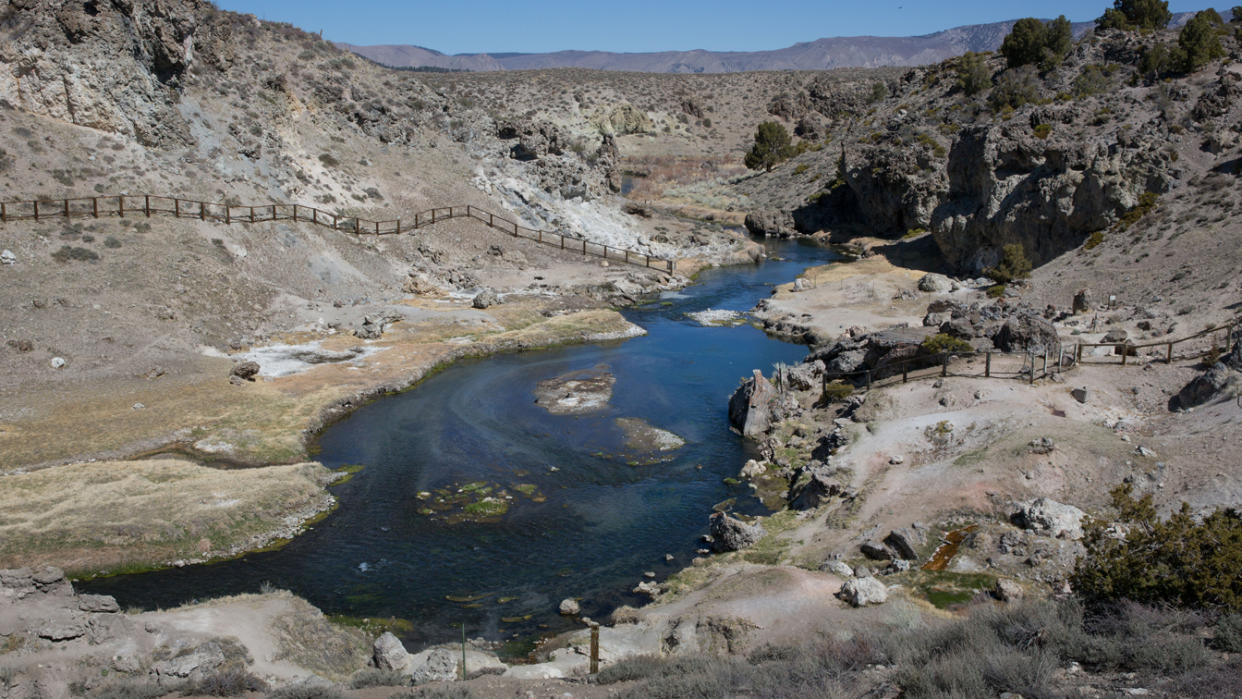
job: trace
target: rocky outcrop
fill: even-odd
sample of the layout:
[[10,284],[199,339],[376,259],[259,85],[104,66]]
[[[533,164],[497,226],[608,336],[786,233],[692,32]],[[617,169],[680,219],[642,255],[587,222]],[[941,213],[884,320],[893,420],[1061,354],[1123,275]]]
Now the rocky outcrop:
[[724,512],[718,512],[711,515],[709,529],[712,540],[711,547],[713,551],[720,553],[740,550],[754,545],[765,533],[763,527],[758,524],[749,524]]
[[1060,350],[1060,340],[1055,326],[1036,311],[1026,306],[1006,303],[968,304],[945,300],[940,300],[930,305],[923,324],[937,326],[938,332],[969,341],[979,351],[995,349],[1005,352],[1049,352],[1055,356]]
[[1076,507],[1057,502],[1047,498],[1040,498],[1023,504],[1011,519],[1018,526],[1054,537],[1075,540],[1081,539],[1083,535],[1082,523],[1085,513]]
[[954,267],[978,273],[999,263],[1004,245],[1020,243],[1033,263],[1040,264],[1080,244],[1088,233],[1108,227],[1124,211],[1136,206],[1143,191],[1164,192],[1170,187],[1170,162],[1159,150],[1162,142],[1151,135],[1134,135],[1121,145],[1109,139],[1084,138],[1082,133],[1063,127],[1064,137],[1055,127],[1049,140],[1033,136],[1030,123],[1070,125],[1079,117],[1074,106],[1048,106],[1026,120],[965,126],[950,150],[947,163],[948,195],[936,206],[931,225],[937,244]]
[[741,432],[744,437],[754,438],[766,433],[773,421],[773,406],[778,400],[777,390],[760,371],[755,369],[752,378],[743,380],[742,385],[734,392],[729,402],[729,423]]
[[[810,354],[807,361],[822,361],[825,367],[824,372],[829,377],[839,376],[862,381],[862,374],[870,369],[873,380],[895,373],[900,373],[902,365],[922,355],[921,344],[935,330],[924,327],[912,328],[896,328],[852,336],[846,335],[835,342]],[[911,370],[923,365],[909,364]]]
[[744,220],[744,224],[748,232],[755,236],[772,237],[790,237],[796,233],[793,217],[785,212],[769,209],[748,212]]
[[1188,409],[1205,404],[1242,387],[1242,375],[1223,361],[1216,363],[1201,374],[1193,379],[1176,394],[1169,402],[1169,410]]
[[606,407],[611,398],[616,379],[606,365],[598,365],[590,369],[577,371],[541,381],[535,387],[535,403],[549,412],[558,415],[575,415],[595,412]]

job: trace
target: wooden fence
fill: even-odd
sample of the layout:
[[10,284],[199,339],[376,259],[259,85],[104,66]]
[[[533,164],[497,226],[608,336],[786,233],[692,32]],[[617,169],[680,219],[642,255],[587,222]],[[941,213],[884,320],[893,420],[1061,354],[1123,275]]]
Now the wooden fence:
[[229,224],[280,221],[305,222],[356,235],[401,235],[438,222],[456,218],[470,218],[510,235],[586,256],[674,272],[675,261],[624,248],[597,243],[559,233],[529,228],[471,205],[434,208],[415,213],[413,218],[376,221],[346,216],[298,204],[232,205],[144,194],[140,195],[117,195],[49,200],[0,202],[0,223],[24,220],[38,221],[47,218],[87,218],[166,215]]
[[[1140,350],[1155,350],[1144,353],[1145,357],[1171,363],[1176,360],[1196,359],[1212,352],[1227,353],[1233,349],[1233,330],[1240,325],[1240,321],[1235,320],[1221,326],[1209,328],[1189,336],[1173,340],[1156,341],[1139,344],[1123,342],[1081,343],[1076,346],[1076,361],[1088,363],[1114,364],[1127,365],[1129,357],[1140,357]],[[1083,351],[1094,348],[1108,348],[1113,351],[1109,354],[1101,355]]]

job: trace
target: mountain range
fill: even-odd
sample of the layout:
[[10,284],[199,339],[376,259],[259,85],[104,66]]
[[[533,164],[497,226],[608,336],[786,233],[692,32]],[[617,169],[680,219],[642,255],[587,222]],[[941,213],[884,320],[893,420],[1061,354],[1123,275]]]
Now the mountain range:
[[[469,53],[450,55],[416,45],[355,45],[337,42],[337,46],[384,65],[401,68],[426,68],[474,71],[494,71],[569,68],[660,73],[716,73],[779,70],[820,70],[848,67],[908,66],[934,63],[970,51],[992,51],[998,49],[1016,20],[961,26],[921,36],[901,37],[862,36],[821,38],[780,49],[750,52],[697,50],[629,53],[585,50],[568,50],[546,53]],[[1072,23],[1074,34],[1079,38],[1094,27],[1094,21]],[[1194,13],[1175,13],[1170,26],[1178,26],[1186,22]]]

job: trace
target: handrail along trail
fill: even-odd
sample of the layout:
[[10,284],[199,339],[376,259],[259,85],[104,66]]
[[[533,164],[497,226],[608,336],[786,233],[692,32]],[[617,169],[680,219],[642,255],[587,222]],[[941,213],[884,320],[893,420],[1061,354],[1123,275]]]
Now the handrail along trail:
[[141,194],[137,195],[114,195],[48,200],[30,200],[14,202],[0,202],[0,223],[56,217],[68,218],[81,217],[172,215],[176,218],[193,218],[227,224],[284,221],[305,222],[356,235],[399,235],[442,221],[457,218],[470,218],[509,235],[568,251],[648,268],[660,269],[672,273],[675,269],[675,261],[624,248],[589,241],[555,232],[530,228],[472,205],[431,208],[414,214],[413,218],[376,221],[341,215],[299,204],[232,205],[162,196]]

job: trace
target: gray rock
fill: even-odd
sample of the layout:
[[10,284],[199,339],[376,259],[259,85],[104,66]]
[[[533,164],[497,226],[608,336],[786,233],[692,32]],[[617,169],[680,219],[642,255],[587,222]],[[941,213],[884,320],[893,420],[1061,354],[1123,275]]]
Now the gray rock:
[[430,651],[425,657],[419,658],[423,654],[418,654],[408,671],[413,683],[418,684],[437,681],[450,681],[456,679],[458,675],[458,656],[452,651],[443,648]]
[[559,614],[566,616],[577,616],[580,612],[580,606],[578,602],[572,598],[567,598],[562,600],[558,608]]
[[1129,334],[1123,329],[1112,329],[1105,334],[1101,342],[1109,343],[1116,342],[1123,342],[1127,340]]
[[796,233],[792,216],[783,212],[775,210],[761,210],[748,213],[745,218],[744,224],[748,231],[753,235],[769,237],[788,237]]
[[1193,379],[1176,394],[1169,402],[1169,408],[1173,410],[1191,408],[1211,402],[1221,396],[1231,393],[1231,388],[1235,389],[1242,384],[1242,374],[1232,369],[1224,362],[1218,362],[1203,373]]
[[1056,446],[1050,437],[1041,437],[1033,440],[1028,444],[1031,453],[1039,455],[1046,455],[1052,452]]
[[763,536],[765,532],[762,526],[757,524],[753,525],[731,516],[722,511],[711,514],[709,528],[712,539],[711,546],[712,550],[719,553],[739,550],[753,545]]
[[115,613],[120,611],[119,605],[113,596],[105,595],[82,594],[78,596],[78,608],[82,611],[92,613]]
[[1019,600],[1023,597],[1024,591],[1020,584],[1015,581],[1004,578],[999,578],[992,591],[992,595],[997,599],[1003,602],[1011,602]]
[[955,286],[954,282],[946,276],[935,273],[930,273],[923,276],[918,282],[918,286],[919,290],[927,293],[946,293],[952,291]]
[[225,661],[223,650],[216,642],[207,642],[187,653],[182,653],[173,658],[157,662],[152,665],[152,671],[159,676],[168,677],[186,678],[196,671],[206,671],[214,669],[222,665]]
[[1091,311],[1094,306],[1091,289],[1085,288],[1080,290],[1074,295],[1072,303],[1072,309],[1074,314],[1085,313]]
[[0,264],[7,265],[12,265],[16,263],[16,255],[11,251],[7,249],[0,251]]
[[921,532],[907,528],[899,528],[891,531],[883,543],[893,550],[900,558],[910,560],[919,560],[918,549],[924,545],[925,540]]
[[489,307],[500,303],[500,298],[493,290],[484,290],[475,296],[472,301],[472,307],[476,309],[485,309]]
[[67,360],[61,357],[54,357],[50,360],[49,365],[54,369],[59,369],[64,368],[67,364]]
[[854,607],[861,607],[874,604],[882,604],[887,600],[888,592],[887,587],[873,576],[863,578],[851,578],[842,585],[839,595],[841,599]]
[[869,540],[860,545],[860,550],[863,555],[872,560],[890,560],[893,556],[892,552],[882,544]]
[[385,632],[373,643],[373,662],[376,667],[382,670],[388,670],[401,672],[405,670],[409,664],[411,657],[400,640],[390,632]]
[[251,361],[245,361],[237,363],[233,366],[230,372],[230,376],[246,381],[254,381],[260,370],[260,366],[257,362]]
[[1014,524],[1053,537],[1075,540],[1083,537],[1082,523],[1085,513],[1078,508],[1041,497],[1030,502],[1022,504],[1013,517]]
[[1086,403],[1088,399],[1088,389],[1085,387],[1079,387],[1071,390],[1071,396],[1077,401],[1082,404]]
[[87,631],[87,620],[83,615],[71,612],[58,611],[38,621],[33,630],[38,637],[53,641],[62,641],[69,640],[83,636]]
[[65,581],[64,570],[54,566],[46,565],[32,571],[31,578],[36,585],[42,589],[52,588],[58,586]]
[[853,570],[850,566],[843,561],[838,559],[832,559],[824,563],[820,568],[844,579],[849,579],[854,577]]
[[772,403],[778,398],[776,390],[759,369],[755,369],[752,378],[744,380],[741,385],[730,398],[729,407],[730,424],[741,432],[745,437],[754,438],[766,433],[772,423]]

